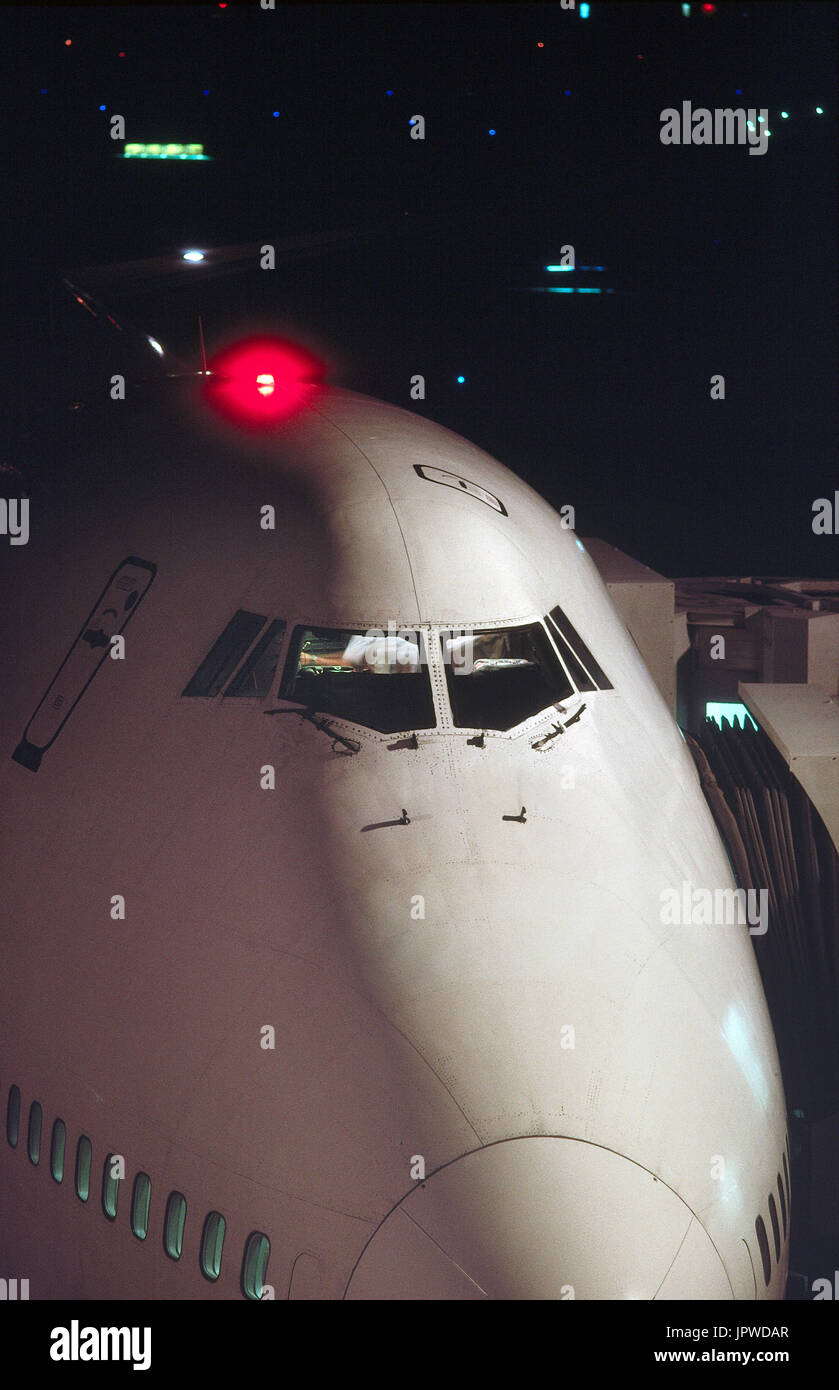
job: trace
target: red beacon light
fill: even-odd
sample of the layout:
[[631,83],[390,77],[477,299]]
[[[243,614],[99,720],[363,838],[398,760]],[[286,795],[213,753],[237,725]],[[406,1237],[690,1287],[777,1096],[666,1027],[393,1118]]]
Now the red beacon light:
[[220,352],[208,364],[203,386],[204,397],[215,410],[233,423],[247,428],[268,429],[309,406],[326,371],[325,364],[299,346],[279,337],[259,336],[239,342]]

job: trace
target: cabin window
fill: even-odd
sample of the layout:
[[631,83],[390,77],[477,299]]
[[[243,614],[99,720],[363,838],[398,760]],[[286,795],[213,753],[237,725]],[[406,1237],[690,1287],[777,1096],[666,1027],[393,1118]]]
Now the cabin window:
[[765,1225],[762,1216],[757,1216],[755,1224],[755,1228],[762,1261],[765,1285],[769,1285],[771,1273],[771,1261],[768,1240]]
[[143,1172],[138,1172],[135,1178],[132,1195],[131,1216],[132,1233],[140,1240],[144,1240],[147,1236],[151,1190],[151,1182],[149,1176]]
[[573,679],[581,692],[612,689],[612,685],[575,629],[558,605],[551,611],[548,621],[549,629],[556,642],[561,656],[568,666]]
[[172,1191],[167,1201],[164,1228],[164,1248],[168,1256],[174,1260],[179,1260],[181,1256],[183,1243],[183,1237],[186,1215],[186,1199],[180,1192]]
[[550,645],[541,623],[533,623],[523,627],[472,631],[464,635],[441,634],[442,652],[454,722],[459,727],[506,731],[558,701],[573,695],[573,687]]
[[786,1187],[787,1203],[791,1215],[791,1193],[789,1171],[786,1153],[782,1153],[782,1160]]
[[244,610],[237,610],[183,691],[184,696],[212,697],[218,694],[237,667],[266,622],[266,617]]
[[208,1280],[215,1281],[220,1275],[223,1248],[226,1226],[225,1218],[219,1212],[211,1211],[205,1221],[202,1236],[200,1252],[200,1263],[201,1271]]
[[242,1272],[242,1285],[245,1296],[250,1299],[261,1300],[270,1249],[270,1241],[262,1232],[252,1232],[246,1243]]
[[224,692],[225,698],[233,697],[266,698],[271,691],[283,641],[286,625],[283,620],[275,620],[270,623],[243,665]]
[[63,1181],[66,1143],[66,1127],[63,1119],[57,1118],[54,1123],[52,1131],[50,1160],[51,1174],[54,1180],[59,1184]]
[[780,1173],[777,1173],[777,1188],[780,1204],[783,1227],[783,1233],[785,1238],[787,1230],[787,1216],[786,1201],[784,1193],[782,1181]]
[[296,628],[280,694],[282,698],[301,704],[313,711],[341,718],[385,733],[435,727],[435,717],[423,633],[407,629],[391,632]]
[[42,1128],[42,1106],[36,1101],[30,1105],[28,1132],[28,1155],[31,1162],[34,1166],[39,1164]]
[[91,1142],[87,1136],[81,1134],[77,1146],[75,1172],[75,1183],[77,1195],[81,1201],[87,1202],[89,1198],[91,1169],[92,1163],[92,1147]]
[[780,1258],[781,1243],[780,1238],[780,1231],[775,1201],[773,1196],[770,1192],[768,1199],[769,1210],[773,1234],[776,1261]]
[[21,1099],[20,1090],[17,1085],[11,1085],[8,1096],[6,1124],[8,1144],[15,1149],[18,1143]]
[[102,1200],[103,1211],[109,1220],[114,1220],[117,1213],[118,1194],[120,1178],[114,1175],[114,1168],[118,1168],[120,1164],[113,1162],[116,1156],[109,1153],[106,1157],[103,1169]]

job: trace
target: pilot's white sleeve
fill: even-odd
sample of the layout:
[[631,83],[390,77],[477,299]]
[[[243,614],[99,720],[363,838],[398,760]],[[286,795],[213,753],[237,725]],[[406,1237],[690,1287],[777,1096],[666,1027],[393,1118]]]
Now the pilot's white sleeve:
[[378,639],[374,637],[359,635],[350,638],[343,654],[343,660],[347,665],[362,667],[366,664],[365,659],[369,650]]
[[401,667],[414,671],[419,670],[419,644],[409,642],[402,637],[360,636],[351,637],[344,651],[343,658],[346,664],[361,668],[367,667],[384,672]]

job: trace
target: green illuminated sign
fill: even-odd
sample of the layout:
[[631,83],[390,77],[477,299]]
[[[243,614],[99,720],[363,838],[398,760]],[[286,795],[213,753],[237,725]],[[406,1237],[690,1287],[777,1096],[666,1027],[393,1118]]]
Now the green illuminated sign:
[[207,160],[211,157],[203,154],[203,144],[192,144],[170,143],[166,144],[152,143],[135,143],[126,143],[123,154],[123,158],[160,159],[201,160]]
[[745,728],[745,720],[748,719],[755,729],[759,728],[743,703],[707,702],[705,709],[706,717],[713,719],[722,729],[722,720],[726,719],[732,726],[736,722]]

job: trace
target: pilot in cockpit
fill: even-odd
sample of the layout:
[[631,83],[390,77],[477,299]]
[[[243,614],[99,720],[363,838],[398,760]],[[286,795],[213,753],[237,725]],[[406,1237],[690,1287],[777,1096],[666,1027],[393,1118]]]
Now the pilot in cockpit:
[[[360,672],[369,671],[378,674],[406,674],[419,672],[421,662],[419,644],[400,636],[386,636],[380,634],[352,635],[343,650],[313,652],[301,651],[299,661],[300,668],[308,666],[350,668]],[[528,664],[514,659],[522,654],[512,649],[509,632],[499,631],[444,638],[443,642],[444,660],[452,665],[453,672],[467,674],[486,665]]]
[[419,645],[402,637],[388,637],[380,635],[353,635],[343,650],[316,653],[300,652],[299,663],[301,667],[307,665],[340,667],[383,674],[405,674],[418,672],[420,668]]

